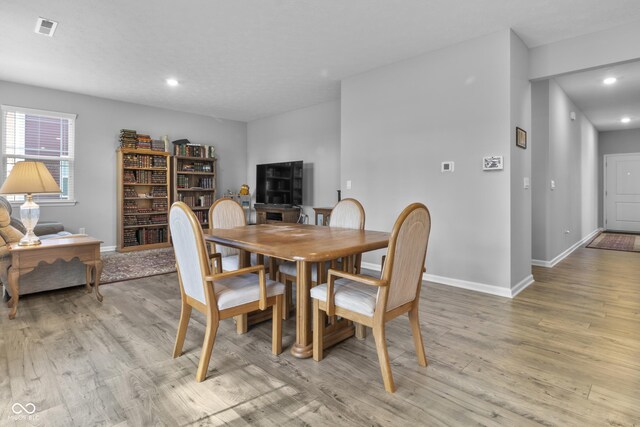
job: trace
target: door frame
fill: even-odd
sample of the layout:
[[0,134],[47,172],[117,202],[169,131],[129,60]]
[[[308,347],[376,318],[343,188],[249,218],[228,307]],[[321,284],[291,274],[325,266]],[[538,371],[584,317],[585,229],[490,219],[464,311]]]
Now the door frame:
[[636,153],[631,153],[605,154],[603,157],[603,169],[602,167],[603,175],[603,207],[603,226],[605,231],[607,231],[607,169],[607,160],[611,157],[636,156],[640,156],[640,152]]

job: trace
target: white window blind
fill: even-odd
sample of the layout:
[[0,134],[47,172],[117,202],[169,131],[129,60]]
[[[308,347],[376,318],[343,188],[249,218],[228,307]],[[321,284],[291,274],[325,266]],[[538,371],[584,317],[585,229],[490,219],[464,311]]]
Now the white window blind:
[[[74,161],[75,127],[76,114],[71,114],[54,112],[2,105],[2,161],[1,180],[6,179],[16,163],[25,160],[34,160],[43,162],[62,190],[61,194],[34,195],[34,199],[39,203],[75,202],[74,193]],[[6,195],[9,201],[19,202],[24,200],[24,195]]]

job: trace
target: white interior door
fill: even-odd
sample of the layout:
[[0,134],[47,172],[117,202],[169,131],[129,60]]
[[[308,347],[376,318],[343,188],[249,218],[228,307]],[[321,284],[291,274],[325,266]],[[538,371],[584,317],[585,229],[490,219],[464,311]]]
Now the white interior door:
[[605,229],[609,230],[633,232],[640,232],[640,153],[628,155],[605,155]]

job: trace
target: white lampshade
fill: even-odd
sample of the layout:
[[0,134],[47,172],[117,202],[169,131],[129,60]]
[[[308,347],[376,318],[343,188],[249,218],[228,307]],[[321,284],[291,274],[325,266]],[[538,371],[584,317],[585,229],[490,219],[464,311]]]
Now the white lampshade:
[[34,161],[23,161],[15,164],[7,178],[0,189],[0,194],[31,194],[54,193],[61,193],[60,188],[44,164],[45,163]]

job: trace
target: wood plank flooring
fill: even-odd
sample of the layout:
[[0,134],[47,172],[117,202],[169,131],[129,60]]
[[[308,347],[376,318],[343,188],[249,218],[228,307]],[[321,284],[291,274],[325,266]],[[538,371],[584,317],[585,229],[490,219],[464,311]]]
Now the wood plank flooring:
[[[175,360],[171,356],[179,314],[179,290],[175,273],[103,286],[104,304],[77,288],[22,297],[16,320],[7,320],[7,309],[0,310],[0,425],[88,426],[93,425],[379,425],[640,426],[640,254],[581,248],[553,269],[534,268],[535,283],[512,300],[426,282],[422,291],[421,322],[430,366],[422,368],[417,365],[407,317],[402,317],[388,323],[387,336],[393,372],[398,390],[393,396],[384,392],[371,333],[364,342],[352,339],[327,351],[323,362],[294,359],[287,350],[294,341],[295,325],[292,320],[284,322],[284,353],[277,358],[270,353],[270,322],[253,328],[244,336],[235,335],[232,321],[224,321],[218,332],[207,380],[196,384],[195,375],[204,333],[204,317],[194,312],[185,344],[185,355]],[[33,403],[37,410],[30,419],[16,419],[10,407],[15,403]]]

